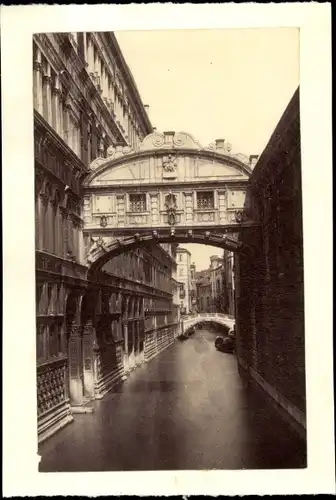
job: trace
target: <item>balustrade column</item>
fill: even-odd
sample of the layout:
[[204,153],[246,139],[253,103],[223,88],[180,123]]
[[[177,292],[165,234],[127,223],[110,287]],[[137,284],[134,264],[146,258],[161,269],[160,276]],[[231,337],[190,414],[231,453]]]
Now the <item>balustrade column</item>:
[[33,62],[33,74],[34,96],[34,108],[41,114],[43,113],[42,90],[42,72],[41,53],[40,48],[36,47],[35,59]]

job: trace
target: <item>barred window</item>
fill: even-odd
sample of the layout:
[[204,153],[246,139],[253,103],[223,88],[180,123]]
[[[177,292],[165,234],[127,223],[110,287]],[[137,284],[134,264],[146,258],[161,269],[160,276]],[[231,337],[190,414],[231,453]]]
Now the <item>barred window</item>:
[[130,207],[130,211],[133,212],[145,212],[146,210],[146,194],[131,194],[129,195]]
[[211,191],[207,192],[198,192],[197,195],[197,209],[201,210],[208,209],[213,209],[214,207],[214,193]]

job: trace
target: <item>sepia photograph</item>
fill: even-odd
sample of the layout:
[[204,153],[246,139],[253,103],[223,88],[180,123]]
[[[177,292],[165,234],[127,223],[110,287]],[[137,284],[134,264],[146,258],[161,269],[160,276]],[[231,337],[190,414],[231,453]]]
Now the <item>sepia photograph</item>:
[[104,495],[225,495],[329,493],[334,490],[332,363],[331,117],[330,14],[326,4],[288,4],[190,5],[156,4],[2,7],[1,41],[4,243],[4,455],[5,496]]
[[306,466],[306,424],[302,209],[299,91],[299,29],[276,28],[269,29],[43,33],[33,35],[33,52],[36,244],[36,327],[38,431],[41,472],[301,468]]

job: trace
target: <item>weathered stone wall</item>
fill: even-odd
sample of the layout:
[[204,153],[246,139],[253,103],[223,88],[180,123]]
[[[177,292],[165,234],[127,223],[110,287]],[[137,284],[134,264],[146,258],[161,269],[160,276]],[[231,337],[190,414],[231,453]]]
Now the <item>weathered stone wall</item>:
[[304,329],[303,250],[300,143],[299,96],[296,92],[250,179],[253,211],[260,221],[260,229],[244,233],[241,238],[246,250],[238,255],[236,264],[237,278],[237,351],[240,367],[252,377],[301,428],[305,429],[305,354]]

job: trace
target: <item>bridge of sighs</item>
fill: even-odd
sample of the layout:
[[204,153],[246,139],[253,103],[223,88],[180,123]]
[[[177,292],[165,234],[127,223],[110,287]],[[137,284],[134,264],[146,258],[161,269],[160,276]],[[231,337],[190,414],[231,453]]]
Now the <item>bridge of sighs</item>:
[[240,249],[236,234],[257,225],[250,214],[248,180],[257,157],[247,157],[241,154],[232,154],[231,145],[220,139],[207,147],[202,147],[190,134],[170,132],[161,133],[155,132],[145,138],[136,151],[124,146],[111,147],[107,150],[106,157],[99,157],[90,164],[91,172],[84,184],[84,236],[87,261],[91,272],[100,267],[115,254],[122,252],[141,243],[190,242],[219,246],[233,250]]

